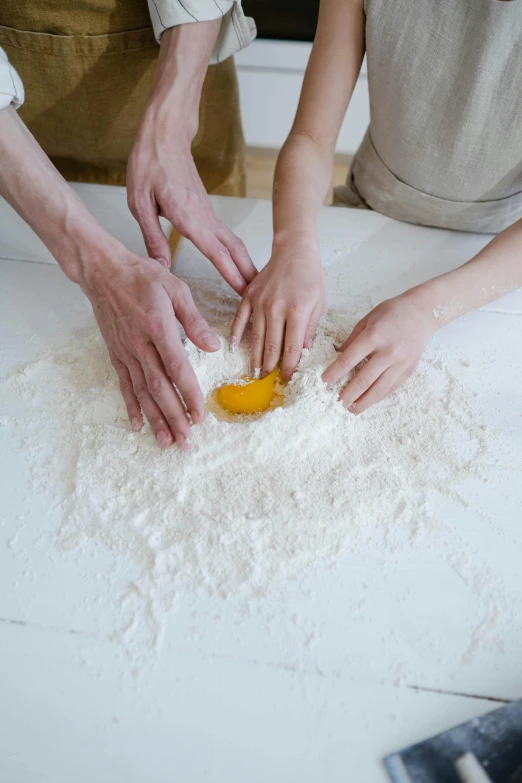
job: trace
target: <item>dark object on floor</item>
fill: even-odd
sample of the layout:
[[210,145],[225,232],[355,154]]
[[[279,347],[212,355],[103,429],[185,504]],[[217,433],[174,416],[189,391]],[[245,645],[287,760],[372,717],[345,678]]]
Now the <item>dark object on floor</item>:
[[393,783],[462,783],[455,766],[457,759],[467,752],[472,753],[494,783],[522,783],[522,699],[450,730],[426,741],[412,746],[389,756],[385,760],[386,767]]

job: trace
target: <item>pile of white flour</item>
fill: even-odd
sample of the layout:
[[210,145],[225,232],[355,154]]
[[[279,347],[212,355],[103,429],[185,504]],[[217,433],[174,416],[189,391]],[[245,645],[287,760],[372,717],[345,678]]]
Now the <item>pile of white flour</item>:
[[[434,525],[430,503],[435,494],[459,500],[459,487],[467,478],[484,476],[489,433],[473,411],[470,393],[454,378],[440,358],[428,353],[414,377],[395,395],[358,418],[348,413],[319,379],[354,324],[333,313],[326,314],[312,350],[305,351],[297,373],[286,388],[284,405],[249,423],[229,423],[209,414],[203,425],[193,428],[191,451],[159,450],[148,428],[139,433],[131,432],[106,348],[95,326],[75,335],[67,352],[57,356],[45,356],[5,380],[1,387],[25,401],[29,414],[3,421],[19,428],[36,488],[60,506],[63,519],[58,541],[61,547],[74,548],[93,538],[118,555],[132,556],[141,572],[132,589],[136,617],[145,615],[152,634],[160,633],[175,597],[182,591],[203,591],[215,595],[265,595],[274,585],[357,549],[400,547]],[[247,370],[247,342],[233,353],[227,348],[227,336],[237,300],[227,299],[222,288],[196,283],[192,287],[197,301],[222,339],[223,349],[207,355],[187,343],[186,347],[205,396],[221,384],[237,378]]]

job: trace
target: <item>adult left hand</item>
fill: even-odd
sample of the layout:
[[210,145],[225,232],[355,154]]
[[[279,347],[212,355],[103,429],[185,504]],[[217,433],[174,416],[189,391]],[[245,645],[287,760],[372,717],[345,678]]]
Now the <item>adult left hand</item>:
[[166,217],[180,234],[189,239],[211,261],[222,276],[237,293],[241,294],[257,273],[245,245],[216,215],[193,160],[189,140],[180,140],[175,131],[163,132],[159,121],[154,128],[149,126],[149,120],[145,118],[128,161],[127,178],[128,200],[129,207],[141,228],[149,256],[156,259],[165,266],[170,266],[170,253],[169,244],[159,222],[159,216]]
[[345,407],[354,413],[360,414],[395,391],[415,371],[430,336],[435,330],[435,320],[431,312],[426,312],[412,292],[407,293],[383,302],[375,308],[358,323],[340,350],[339,356],[324,372],[322,378],[329,389],[351,373],[363,360],[368,359],[355,373],[340,394],[340,399]]

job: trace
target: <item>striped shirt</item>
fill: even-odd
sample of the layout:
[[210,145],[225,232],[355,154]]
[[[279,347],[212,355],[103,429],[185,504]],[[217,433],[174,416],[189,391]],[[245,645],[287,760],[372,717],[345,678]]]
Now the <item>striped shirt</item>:
[[[155,36],[159,43],[163,31],[178,25],[203,21],[211,21],[222,18],[222,25],[209,63],[221,62],[249,45],[255,37],[256,31],[254,21],[244,15],[241,5],[241,0],[148,0],[150,14]],[[5,52],[0,46],[0,110],[12,104],[16,109],[24,102],[24,90],[22,82],[16,71],[9,62]]]

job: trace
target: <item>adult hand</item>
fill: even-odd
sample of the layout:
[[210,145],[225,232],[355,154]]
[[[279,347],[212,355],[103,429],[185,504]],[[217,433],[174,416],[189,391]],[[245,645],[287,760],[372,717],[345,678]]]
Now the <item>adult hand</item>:
[[341,349],[338,357],[324,372],[322,378],[329,388],[348,376],[364,359],[368,359],[355,373],[341,392],[340,399],[345,407],[354,413],[361,413],[393,392],[411,375],[416,368],[430,336],[435,330],[435,321],[432,314],[422,307],[413,294],[407,293],[384,302],[376,307],[357,324]]
[[164,31],[161,37],[160,52],[149,102],[142,119],[133,150],[129,158],[127,170],[128,204],[142,231],[149,256],[159,261],[165,266],[170,266],[170,248],[159,223],[158,215],[166,217],[180,234],[189,239],[214,265],[235,291],[241,294],[256,274],[256,270],[243,243],[216,216],[193,161],[191,143],[198,129],[201,92],[210,57],[221,28],[222,17],[211,21],[177,25]]
[[234,319],[231,332],[231,344],[238,344],[253,313],[251,344],[251,373],[260,368],[264,376],[273,371],[282,356],[282,376],[284,381],[290,380],[299,362],[303,347],[311,348],[318,323],[324,310],[325,292],[325,278],[320,259],[316,239],[303,238],[289,245],[275,246],[271,259],[266,266],[250,284],[245,292]]
[[190,433],[190,417],[194,423],[201,423],[205,416],[205,405],[200,388],[181,341],[176,317],[184,328],[189,339],[198,347],[206,351],[214,351],[220,348],[220,342],[196,308],[188,286],[151,258],[140,258],[126,251],[120,258],[112,257],[89,274],[89,282],[81,286],[91,302],[97,322],[108,347],[111,360],[117,372],[130,421],[134,430],[139,430],[144,425],[140,405],[150,423],[158,444],[163,448],[171,446],[174,441],[178,447],[183,449],[188,447],[187,439]]
[[216,215],[194,163],[188,138],[183,139],[170,127],[165,128],[160,119],[146,114],[128,162],[127,179],[128,205],[141,228],[149,256],[159,261],[164,267],[170,267],[171,259],[169,244],[159,222],[159,215],[167,218],[181,235],[189,239],[214,265],[223,277],[237,293],[242,294],[248,283],[256,276],[256,270],[244,244]]

